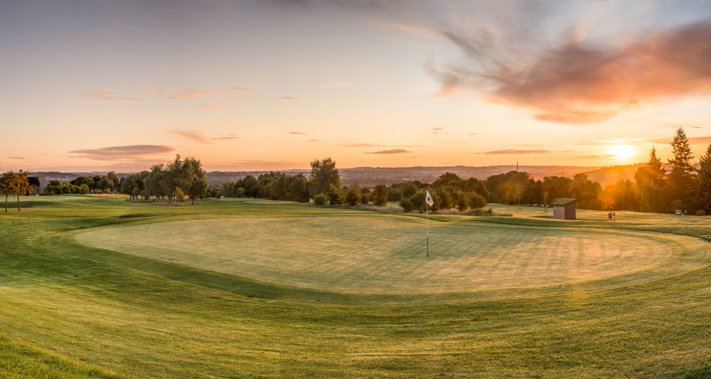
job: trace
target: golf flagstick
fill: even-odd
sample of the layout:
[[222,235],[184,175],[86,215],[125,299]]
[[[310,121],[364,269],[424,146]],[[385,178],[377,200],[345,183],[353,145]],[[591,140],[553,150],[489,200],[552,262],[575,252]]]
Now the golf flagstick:
[[430,191],[426,191],[426,196],[425,200],[426,206],[426,257],[429,257],[429,237],[428,218],[428,213],[429,207],[433,205],[433,200],[429,192]]

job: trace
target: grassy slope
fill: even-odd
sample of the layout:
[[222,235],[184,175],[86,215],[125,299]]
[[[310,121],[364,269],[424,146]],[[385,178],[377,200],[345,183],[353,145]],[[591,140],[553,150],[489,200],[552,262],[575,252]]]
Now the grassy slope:
[[[690,248],[675,246],[680,260],[661,274],[652,272],[646,280],[580,284],[526,291],[518,298],[479,295],[412,297],[360,297],[252,283],[237,277],[75,245],[65,232],[102,225],[144,222],[145,216],[160,219],[211,218],[217,215],[323,215],[323,210],[295,205],[257,202],[214,202],[195,207],[169,208],[111,200],[80,198],[34,199],[35,207],[0,216],[0,377],[85,376],[174,376],[295,375],[304,376],[363,375],[418,376],[449,375],[641,376],[711,376],[711,270],[707,242]],[[709,237],[709,222],[694,219],[692,224],[674,224],[662,217],[631,216],[614,227]],[[485,222],[560,226],[547,220],[495,218]],[[576,223],[591,228],[610,226],[592,219]],[[362,214],[351,210],[328,210],[326,215]],[[143,218],[115,218],[123,214],[142,214]]]

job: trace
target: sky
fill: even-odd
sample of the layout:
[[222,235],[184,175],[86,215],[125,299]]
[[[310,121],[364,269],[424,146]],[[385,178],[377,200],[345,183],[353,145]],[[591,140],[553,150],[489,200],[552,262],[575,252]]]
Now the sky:
[[685,129],[697,159],[711,142],[711,1],[702,0],[674,1],[377,1],[262,0],[258,1],[197,0],[145,1],[95,0],[1,1],[0,9],[0,170],[137,171],[172,159],[177,154],[199,158],[207,170],[278,170],[307,167],[313,159],[332,157],[339,167],[444,166],[459,165],[480,166],[505,164],[603,166],[644,162],[653,146],[664,160],[670,158],[670,142],[678,126]]

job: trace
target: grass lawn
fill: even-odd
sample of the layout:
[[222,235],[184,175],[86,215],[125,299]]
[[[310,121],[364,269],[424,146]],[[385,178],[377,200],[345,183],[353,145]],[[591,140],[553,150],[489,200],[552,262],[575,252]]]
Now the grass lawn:
[[207,201],[196,206],[172,207],[130,202],[110,197],[65,196],[22,198],[25,209],[0,214],[0,377],[100,377],[371,376],[592,377],[609,376],[710,377],[711,369],[711,219],[619,212],[615,223],[606,221],[606,212],[580,211],[578,222],[551,221],[539,208],[494,206],[495,210],[515,217],[471,217],[438,214],[431,218],[430,258],[424,257],[423,218],[418,215],[399,215],[247,199]]

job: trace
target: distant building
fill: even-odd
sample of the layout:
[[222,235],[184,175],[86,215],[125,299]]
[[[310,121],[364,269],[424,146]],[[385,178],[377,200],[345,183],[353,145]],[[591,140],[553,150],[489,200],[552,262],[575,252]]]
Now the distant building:
[[554,201],[551,205],[553,208],[553,217],[557,219],[568,220],[576,220],[576,204],[577,200],[573,198],[559,198]]

